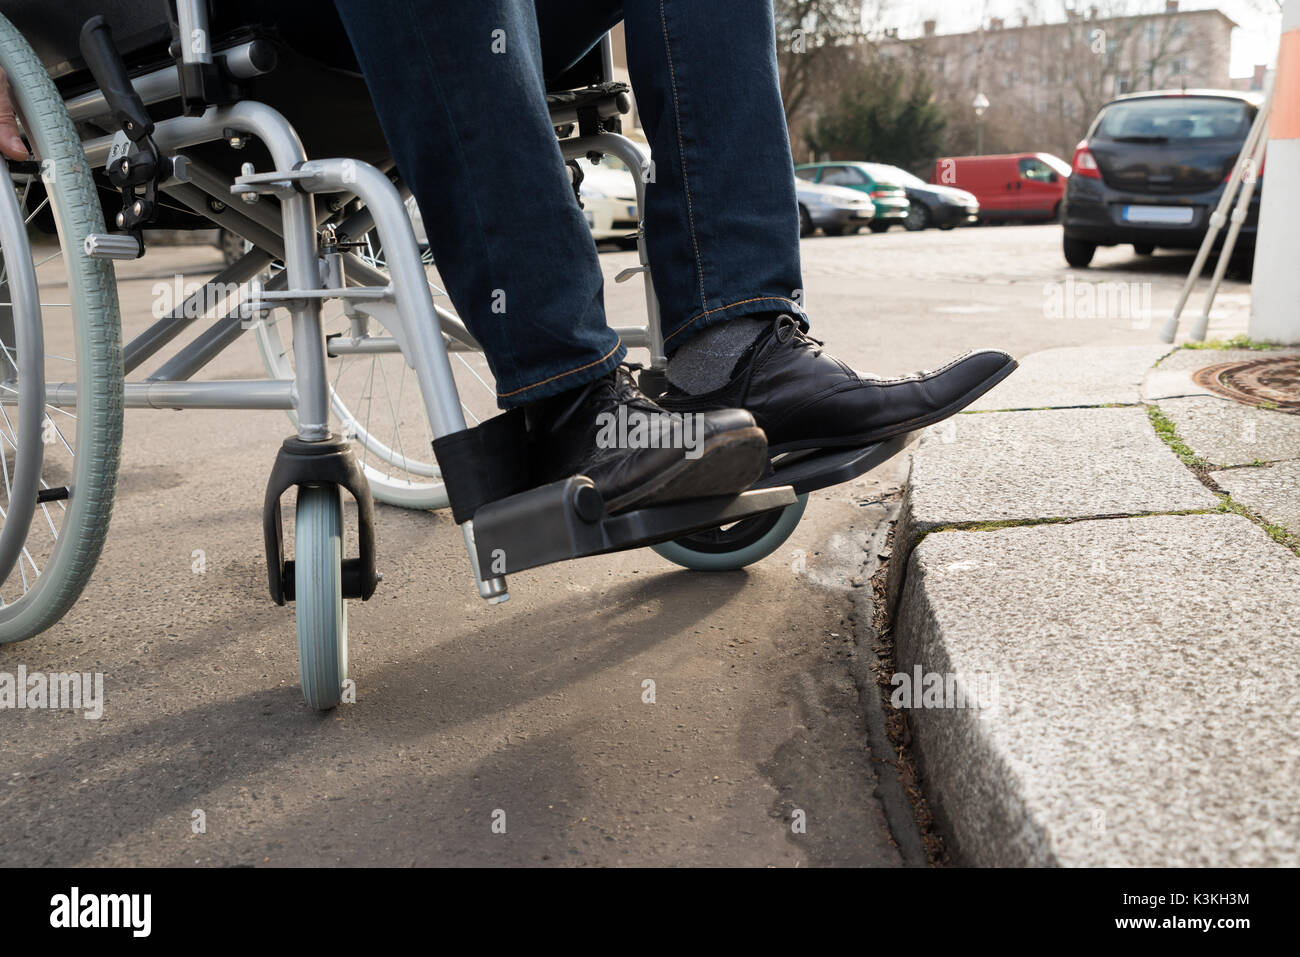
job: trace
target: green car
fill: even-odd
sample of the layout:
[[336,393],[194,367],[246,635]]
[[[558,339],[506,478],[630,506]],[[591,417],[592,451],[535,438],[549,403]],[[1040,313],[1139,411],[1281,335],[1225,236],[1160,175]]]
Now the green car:
[[878,233],[885,232],[891,225],[903,225],[908,215],[910,204],[903,184],[897,177],[897,171],[887,165],[864,162],[838,161],[798,165],[794,170],[798,178],[815,183],[845,187],[861,191],[869,195],[875,207],[875,215],[868,224],[870,231]]

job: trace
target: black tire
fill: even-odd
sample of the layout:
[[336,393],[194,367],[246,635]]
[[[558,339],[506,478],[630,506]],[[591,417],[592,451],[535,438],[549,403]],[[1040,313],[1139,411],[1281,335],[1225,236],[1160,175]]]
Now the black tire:
[[799,207],[800,233],[801,238],[810,236],[814,233],[815,229],[807,209],[801,204]]
[[909,231],[923,231],[933,225],[932,217],[928,207],[920,203],[912,203],[909,209],[908,215],[904,222],[905,229]]
[[1063,240],[1063,250],[1065,258],[1070,266],[1078,268],[1087,268],[1092,260],[1096,250],[1096,244],[1090,243],[1065,236]]
[[887,222],[880,222],[873,221],[869,225],[870,232],[879,234],[887,231],[891,224]]
[[1052,223],[1057,223],[1061,222],[1061,203],[1059,202],[1053,207],[1049,221]]
[[825,226],[823,229],[823,233],[828,236],[843,236],[847,230],[842,226]]
[[1149,256],[1153,255],[1155,248],[1153,244],[1141,243],[1143,244],[1134,244],[1133,248],[1136,255],[1141,256]]

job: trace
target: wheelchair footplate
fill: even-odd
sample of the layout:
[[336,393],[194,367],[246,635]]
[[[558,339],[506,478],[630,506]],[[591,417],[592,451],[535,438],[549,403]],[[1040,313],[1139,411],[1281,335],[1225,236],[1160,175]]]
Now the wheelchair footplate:
[[878,467],[901,452],[918,437],[919,432],[909,432],[869,445],[858,447],[802,450],[783,454],[773,461],[773,472],[754,485],[755,489],[790,486],[796,494],[801,495],[849,481]]
[[560,561],[658,544],[693,532],[735,522],[754,515],[795,504],[796,494],[788,485],[751,490],[732,496],[686,500],[607,515],[599,492],[587,476],[575,476],[483,505],[473,517],[475,551],[481,574],[486,578],[504,575]]
[[898,454],[916,437],[914,432],[857,448],[807,450],[776,456],[771,473],[746,492],[733,496],[687,500],[610,515],[591,479],[580,475],[541,486],[523,487],[529,470],[522,413],[514,410],[433,442],[456,522],[461,525],[471,520],[474,559],[484,580],[560,561],[665,543],[795,505],[801,495],[858,477]]

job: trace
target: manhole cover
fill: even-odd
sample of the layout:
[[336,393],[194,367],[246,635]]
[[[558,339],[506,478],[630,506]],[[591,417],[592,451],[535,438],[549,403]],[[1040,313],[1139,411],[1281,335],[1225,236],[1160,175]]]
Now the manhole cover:
[[1215,393],[1242,403],[1300,415],[1300,357],[1289,356],[1258,359],[1213,365],[1197,371],[1192,377],[1197,384]]

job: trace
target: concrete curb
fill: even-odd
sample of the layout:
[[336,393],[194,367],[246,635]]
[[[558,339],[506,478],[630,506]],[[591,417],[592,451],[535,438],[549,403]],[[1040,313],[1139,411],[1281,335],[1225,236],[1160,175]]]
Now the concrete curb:
[[[984,866],[1296,866],[1300,861],[1300,751],[1293,719],[1300,707],[1300,560],[1248,518],[1229,513],[1155,435],[1142,408],[1075,408],[959,415],[954,438],[930,434],[917,445],[895,535],[887,589],[895,637],[896,692],[917,690],[918,697],[904,701],[928,797],[956,862]],[[1133,377],[1131,358],[1072,350],[1066,359],[1090,369],[1113,367],[1124,381],[1118,392],[1092,386],[1110,405],[1142,402],[1143,377]],[[1038,363],[1049,376],[1066,367],[1058,355]],[[1061,489],[1045,495],[1040,485],[1058,469]],[[920,699],[918,680],[936,691],[938,704]],[[1034,382],[1019,384],[1019,395],[1034,398]]]

